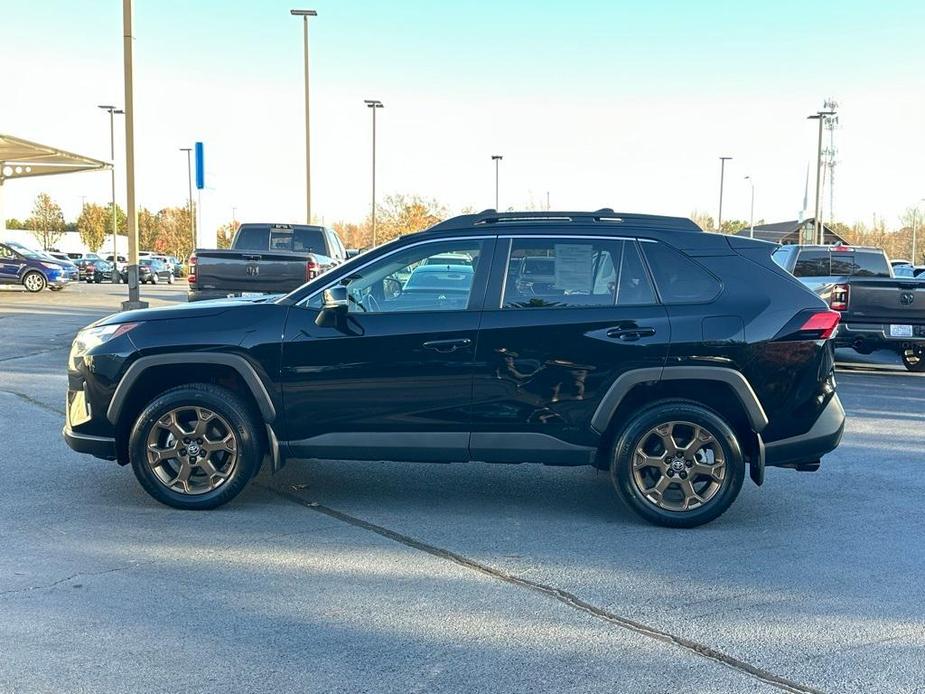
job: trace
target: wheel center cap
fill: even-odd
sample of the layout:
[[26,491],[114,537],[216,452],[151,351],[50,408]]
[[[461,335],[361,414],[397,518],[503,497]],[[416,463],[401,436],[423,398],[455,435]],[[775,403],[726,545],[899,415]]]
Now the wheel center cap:
[[199,454],[200,450],[200,446],[196,443],[192,443],[188,445],[188,450],[189,454],[194,456]]
[[676,472],[680,472],[684,470],[686,466],[682,458],[674,458],[670,464],[672,471]]

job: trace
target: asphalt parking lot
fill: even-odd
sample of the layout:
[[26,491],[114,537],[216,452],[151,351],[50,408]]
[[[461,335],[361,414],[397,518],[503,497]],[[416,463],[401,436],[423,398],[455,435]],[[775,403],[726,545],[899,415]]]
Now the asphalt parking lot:
[[[738,501],[721,519],[693,531],[670,530],[646,525],[617,502],[606,476],[588,468],[321,462],[292,463],[275,478],[263,473],[235,502],[215,512],[186,513],[160,506],[142,491],[129,470],[71,452],[61,438],[67,348],[77,329],[116,308],[125,287],[78,285],[59,293],[27,294],[13,287],[0,293],[0,692],[308,691],[701,692],[757,691],[914,692],[925,688],[925,598],[920,588],[925,567],[925,379],[906,372],[894,357],[840,354],[839,389],[850,418],[845,438],[816,474],[771,469],[762,489],[747,483]],[[142,289],[151,304],[185,300],[183,283]]]

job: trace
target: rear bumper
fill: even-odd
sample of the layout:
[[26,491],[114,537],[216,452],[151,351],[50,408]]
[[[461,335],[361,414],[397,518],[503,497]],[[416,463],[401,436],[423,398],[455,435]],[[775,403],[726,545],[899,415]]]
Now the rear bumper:
[[890,337],[889,332],[890,326],[881,324],[857,323],[846,323],[840,324],[834,339],[834,348],[852,348],[861,353],[868,354],[876,350],[883,349],[899,352],[910,348],[910,345],[925,345],[925,326],[913,325],[913,335],[909,337]]
[[70,427],[65,426],[62,433],[66,443],[73,450],[80,453],[90,454],[98,458],[109,460],[114,460],[116,457],[116,446],[114,438],[75,433]]
[[804,434],[763,444],[765,466],[782,467],[796,467],[817,464],[820,458],[837,447],[843,435],[846,420],[845,411],[836,393],[821,413],[809,431]]

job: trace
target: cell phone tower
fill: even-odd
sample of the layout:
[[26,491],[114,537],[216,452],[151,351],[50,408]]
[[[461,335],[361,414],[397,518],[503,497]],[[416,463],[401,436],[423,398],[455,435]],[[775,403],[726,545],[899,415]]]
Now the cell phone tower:
[[[824,166],[828,173],[829,201],[829,220],[830,224],[835,222],[834,207],[834,198],[835,168],[838,162],[836,158],[837,151],[835,145],[834,134],[839,124],[839,116],[835,114],[830,116],[825,116],[823,125],[828,132],[828,145],[822,152],[823,156]],[[825,100],[823,110],[826,111],[836,112],[838,108],[838,102],[833,98],[830,97]]]

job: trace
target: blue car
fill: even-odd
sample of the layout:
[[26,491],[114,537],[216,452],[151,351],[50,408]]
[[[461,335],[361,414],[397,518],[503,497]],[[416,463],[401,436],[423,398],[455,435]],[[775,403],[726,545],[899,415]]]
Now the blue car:
[[30,249],[18,243],[9,241],[0,244],[0,284],[22,284],[28,292],[37,293],[48,287],[53,290],[60,290],[73,281],[78,281],[78,271],[75,264],[57,260],[41,252]]

